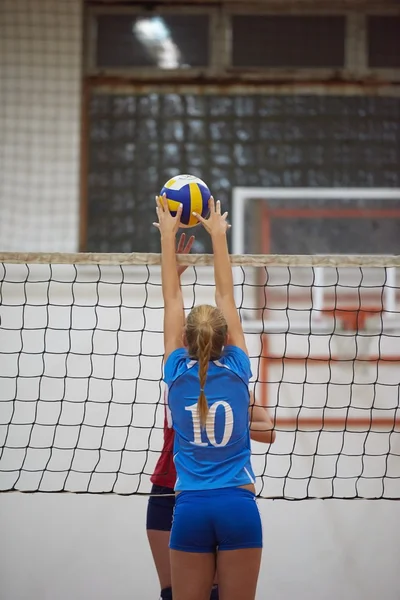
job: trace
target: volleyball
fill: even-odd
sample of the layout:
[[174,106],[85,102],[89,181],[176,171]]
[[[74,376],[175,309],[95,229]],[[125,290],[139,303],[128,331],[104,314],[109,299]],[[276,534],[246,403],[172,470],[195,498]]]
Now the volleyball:
[[209,211],[208,204],[211,193],[206,183],[197,177],[186,174],[182,174],[174,177],[167,181],[161,191],[160,196],[166,195],[171,214],[175,215],[179,205],[182,204],[183,208],[181,218],[181,226],[189,228],[199,224],[198,219],[191,214],[195,212],[205,218]]

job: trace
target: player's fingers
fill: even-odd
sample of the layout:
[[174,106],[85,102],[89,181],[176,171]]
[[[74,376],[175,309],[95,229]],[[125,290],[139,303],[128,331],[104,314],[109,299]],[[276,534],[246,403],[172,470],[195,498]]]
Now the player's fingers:
[[183,253],[188,254],[190,251],[192,247],[195,240],[195,236],[193,234],[189,239],[184,249],[183,248]]
[[155,222],[153,222],[153,226],[154,226],[159,229],[160,229],[160,224]]
[[216,203],[216,213],[219,215],[221,215],[221,202],[218,200]]
[[185,244],[185,240],[186,236],[185,233],[182,233],[179,240],[177,248],[177,253],[182,253],[183,249],[184,251]]
[[222,219],[226,220],[228,216],[228,211],[227,211],[222,215]]
[[168,201],[166,197],[166,194],[164,193],[161,199],[163,208],[165,213],[170,213],[170,209]]
[[[181,221],[180,220],[180,218],[182,214],[183,208],[183,204],[180,204],[176,212],[175,220]],[[170,212],[169,210],[169,206],[168,208],[168,212]]]
[[156,199],[156,203],[157,207],[156,206],[156,211],[159,211],[160,213],[164,212],[164,208],[162,204],[161,198],[160,196],[156,196],[155,199]]
[[215,213],[215,205],[214,198],[211,196],[208,203],[209,209],[211,214]]
[[200,215],[194,212],[192,213],[195,218],[197,218],[198,221],[204,225],[206,224],[206,219],[205,219]]

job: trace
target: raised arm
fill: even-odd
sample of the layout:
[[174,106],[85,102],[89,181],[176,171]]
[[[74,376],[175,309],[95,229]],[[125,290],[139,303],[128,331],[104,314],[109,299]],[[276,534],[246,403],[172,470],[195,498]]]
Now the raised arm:
[[183,346],[184,309],[178,268],[176,259],[175,240],[180,221],[180,217],[182,212],[182,207],[179,208],[174,218],[170,213],[167,201],[156,197],[158,222],[153,224],[160,230],[161,238],[161,263],[162,289],[164,304],[164,358],[167,359],[170,354],[176,349]]
[[212,242],[214,257],[214,271],[216,291],[216,299],[217,305],[223,313],[228,325],[228,332],[231,344],[237,346],[247,353],[247,348],[243,331],[238,311],[235,304],[234,293],[232,269],[229,256],[226,234],[229,226],[226,220],[228,213],[221,214],[221,206],[219,201],[215,204],[214,199],[210,198],[210,215],[208,219],[204,219],[195,213],[195,215],[203,224],[206,229],[210,234]]
[[257,405],[255,402],[254,393],[250,391],[250,405],[249,409],[250,429],[250,435],[251,439],[258,442],[271,444],[275,441],[276,435],[274,428],[273,422],[270,416],[267,408],[261,405]]

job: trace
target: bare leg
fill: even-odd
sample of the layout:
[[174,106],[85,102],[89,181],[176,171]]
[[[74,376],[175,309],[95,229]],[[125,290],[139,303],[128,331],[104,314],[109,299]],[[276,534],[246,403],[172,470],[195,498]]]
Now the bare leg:
[[218,583],[220,600],[254,600],[255,598],[258,578],[261,560],[262,548],[251,548],[245,549],[219,551],[217,559]]
[[170,533],[169,531],[147,530],[148,539],[160,583],[161,590],[171,586],[171,578],[170,555],[169,545]]
[[171,550],[170,553],[172,584],[174,600],[209,600],[215,573],[215,555],[212,553],[194,553]]

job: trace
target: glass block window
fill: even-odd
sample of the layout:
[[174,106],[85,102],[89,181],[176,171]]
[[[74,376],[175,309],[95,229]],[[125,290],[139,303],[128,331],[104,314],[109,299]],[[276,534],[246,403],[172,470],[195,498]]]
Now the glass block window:
[[[231,191],[234,186],[293,187],[400,187],[400,99],[389,97],[310,96],[292,95],[285,96],[209,94],[186,93],[183,89],[180,93],[120,94],[93,94],[90,105],[87,250],[98,252],[159,252],[159,234],[152,225],[154,218],[155,195],[169,178],[179,173],[192,173],[206,181],[215,197],[221,200],[223,208],[230,211]],[[210,252],[209,239],[202,228],[196,228],[196,252]]]

